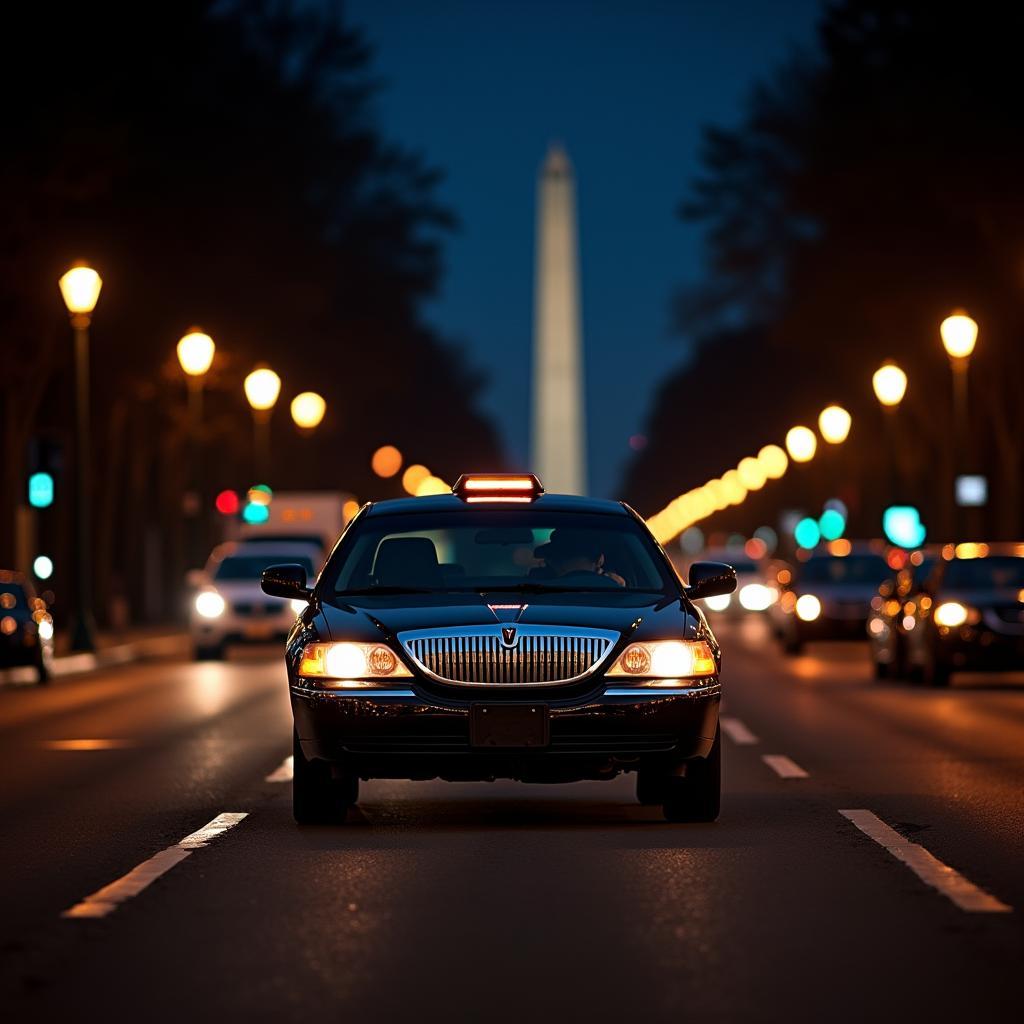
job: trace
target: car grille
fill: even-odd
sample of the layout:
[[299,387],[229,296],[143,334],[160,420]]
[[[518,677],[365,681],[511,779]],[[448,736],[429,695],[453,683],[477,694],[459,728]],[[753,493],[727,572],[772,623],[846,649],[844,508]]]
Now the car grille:
[[517,626],[513,644],[504,642],[501,626],[489,627],[473,627],[440,631],[418,631],[400,634],[399,639],[420,668],[435,678],[448,683],[467,686],[548,686],[573,682],[593,672],[610,651],[619,634],[613,631],[534,626]]

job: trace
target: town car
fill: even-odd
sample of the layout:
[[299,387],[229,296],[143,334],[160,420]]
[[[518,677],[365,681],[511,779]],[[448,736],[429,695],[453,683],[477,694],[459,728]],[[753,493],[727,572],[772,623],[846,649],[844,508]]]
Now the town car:
[[266,594],[307,603],[287,639],[285,655],[294,721],[293,812],[298,823],[341,821],[357,799],[360,780],[376,778],[488,780],[504,777],[538,784],[610,778],[635,771],[640,803],[660,806],[669,821],[714,821],[720,809],[719,645],[694,601],[735,589],[735,574],[727,564],[694,563],[684,584],[640,517],[622,502],[545,493],[536,476],[465,475],[448,494],[368,503],[352,518],[312,588],[302,565],[273,565],[262,574]]

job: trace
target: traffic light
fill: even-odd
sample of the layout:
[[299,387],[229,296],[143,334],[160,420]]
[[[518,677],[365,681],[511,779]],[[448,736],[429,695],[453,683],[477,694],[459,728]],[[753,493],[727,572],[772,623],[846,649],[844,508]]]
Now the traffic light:
[[53,503],[54,497],[54,479],[51,473],[44,471],[39,471],[31,474],[28,480],[28,502],[34,508],[41,509],[50,507]]

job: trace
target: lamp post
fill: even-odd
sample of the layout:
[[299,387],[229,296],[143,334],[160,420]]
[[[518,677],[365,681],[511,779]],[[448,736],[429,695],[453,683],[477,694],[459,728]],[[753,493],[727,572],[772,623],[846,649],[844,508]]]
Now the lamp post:
[[898,439],[895,422],[895,414],[905,394],[908,382],[905,372],[891,360],[882,364],[872,376],[872,386],[876,397],[883,409],[888,446],[890,450],[889,458],[890,472],[890,499],[894,498],[894,492],[898,489],[900,473],[898,467],[897,451]]
[[269,472],[270,450],[270,418],[281,389],[281,378],[272,370],[266,367],[257,367],[244,380],[244,392],[253,412],[254,428],[254,448],[256,474],[265,482]]
[[89,325],[103,284],[100,275],[85,263],[76,263],[58,281],[74,332],[76,388],[76,484],[75,497],[76,543],[75,561],[76,583],[76,604],[72,632],[72,650],[91,651],[95,649],[91,570],[89,556],[91,541],[91,495],[92,485],[90,468],[91,448],[89,433],[90,421],[89,396]]
[[955,498],[955,479],[957,474],[964,471],[966,459],[970,452],[968,410],[968,364],[976,343],[978,332],[978,324],[962,310],[958,310],[942,321],[940,328],[940,336],[951,365],[953,381],[954,427],[955,435],[953,467],[948,489],[948,500],[952,503],[950,519],[957,531],[958,535],[962,533],[961,514]]
[[177,343],[177,356],[187,381],[190,456],[188,462],[190,477],[190,487],[195,499],[195,509],[186,508],[186,512],[193,518],[195,525],[192,530],[190,558],[194,561],[202,557],[203,540],[202,519],[205,513],[205,478],[201,436],[203,385],[204,378],[212,363],[216,347],[211,337],[197,328],[192,328]]

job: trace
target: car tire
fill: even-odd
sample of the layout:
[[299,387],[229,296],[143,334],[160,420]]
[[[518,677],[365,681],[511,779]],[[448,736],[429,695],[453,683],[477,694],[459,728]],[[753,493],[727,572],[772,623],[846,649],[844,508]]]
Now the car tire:
[[224,659],[225,649],[223,644],[216,644],[214,645],[196,645],[194,649],[194,660],[199,661],[218,661]]
[[663,803],[663,814],[669,822],[715,822],[720,812],[721,774],[721,740],[720,729],[716,729],[716,733],[711,750],[706,758],[694,759],[686,762],[686,775],[681,778],[672,777],[666,780],[666,792]]
[[651,768],[642,768],[637,771],[636,786],[636,799],[642,806],[659,806],[664,803],[666,790],[666,777],[663,771],[659,772]]
[[355,804],[358,798],[358,777],[349,773],[338,779],[332,772],[330,765],[323,761],[309,761],[304,757],[297,733],[293,731],[293,817],[298,824],[335,824],[344,822],[349,807]]

